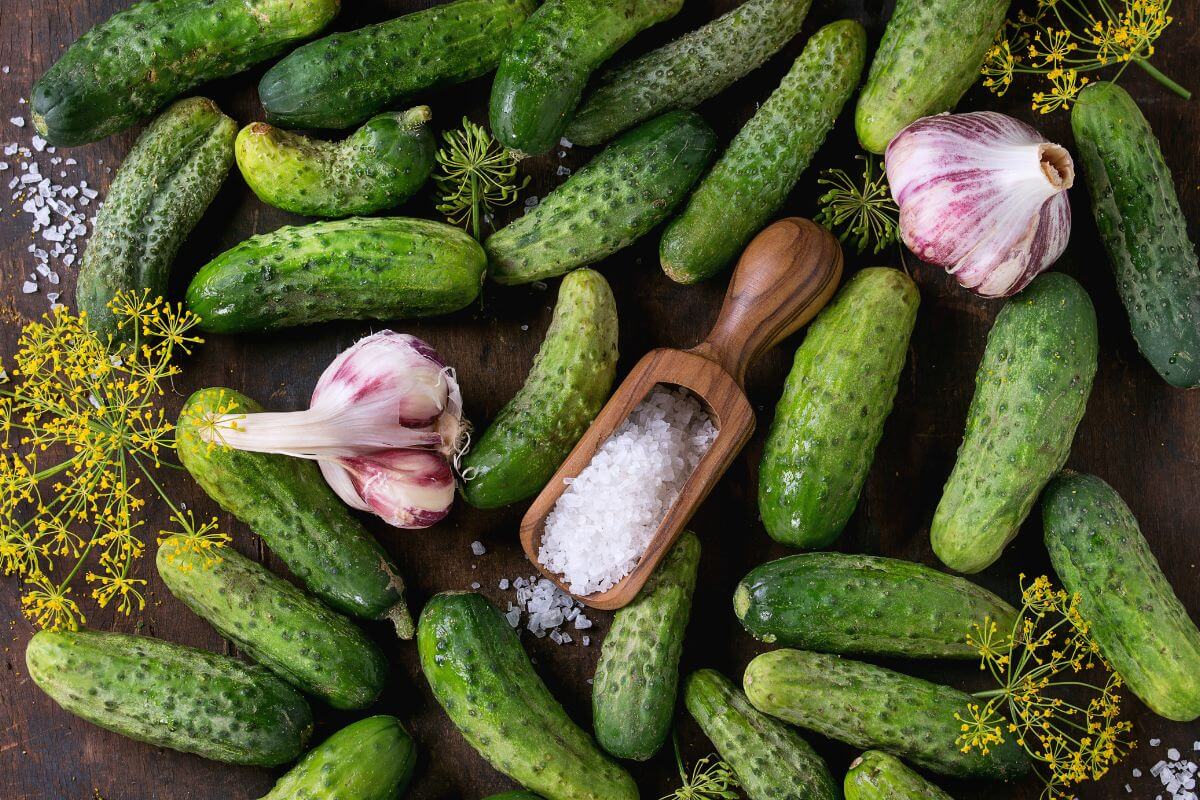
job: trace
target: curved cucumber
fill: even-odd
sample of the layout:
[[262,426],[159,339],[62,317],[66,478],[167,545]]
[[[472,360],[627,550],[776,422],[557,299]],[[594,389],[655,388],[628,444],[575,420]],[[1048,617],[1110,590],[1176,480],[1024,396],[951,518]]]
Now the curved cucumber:
[[949,795],[923,778],[894,757],[879,751],[867,751],[852,763],[844,782],[845,800],[953,800]]
[[288,772],[277,781],[273,788],[262,800],[398,800],[409,782],[416,760],[416,746],[399,720],[393,716],[379,715],[361,720],[341,729],[307,754]]

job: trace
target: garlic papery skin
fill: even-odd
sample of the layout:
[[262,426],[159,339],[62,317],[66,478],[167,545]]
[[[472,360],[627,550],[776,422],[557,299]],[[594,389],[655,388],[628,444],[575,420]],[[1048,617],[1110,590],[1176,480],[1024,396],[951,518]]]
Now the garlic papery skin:
[[327,482],[348,505],[377,515],[390,525],[405,529],[427,528],[447,516],[455,496],[456,487],[451,466],[445,456],[434,450],[394,449],[318,462]]
[[1071,214],[1067,193],[1074,180],[1074,162],[1066,149],[1048,141],[1030,125],[997,112],[974,112],[926,117],[911,124],[894,137],[885,152],[885,167],[892,194],[900,209],[900,233],[905,244],[919,259],[945,268],[963,286],[984,297],[1007,297],[1023,289],[1034,277],[1049,268],[1065,250],[1070,236]]

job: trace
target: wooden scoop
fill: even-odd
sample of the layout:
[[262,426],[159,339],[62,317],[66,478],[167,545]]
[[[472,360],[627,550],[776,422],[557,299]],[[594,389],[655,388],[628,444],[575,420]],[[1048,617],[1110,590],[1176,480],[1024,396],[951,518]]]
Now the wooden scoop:
[[609,610],[627,605],[637,594],[701,504],[752,435],[756,420],[743,388],[745,373],[750,362],[807,323],[833,295],[841,276],[843,260],[839,243],[829,232],[809,220],[794,217],[781,220],[761,231],[746,248],[734,271],[717,320],[706,341],[689,350],[655,349],[642,358],[615,392],[580,441],[530,507],[521,523],[521,542],[529,559],[564,591],[570,592],[559,577],[539,562],[538,555],[546,518],[566,488],[565,479],[574,478],[589,464],[598,449],[658,383],[685,387],[704,402],[718,430],[717,437],[685,484],[632,572],[607,591],[576,598],[590,607]]

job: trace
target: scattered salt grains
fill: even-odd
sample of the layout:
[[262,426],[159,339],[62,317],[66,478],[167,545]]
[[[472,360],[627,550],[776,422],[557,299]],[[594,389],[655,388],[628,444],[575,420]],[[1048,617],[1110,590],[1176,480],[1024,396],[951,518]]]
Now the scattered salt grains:
[[[573,637],[561,629],[569,624],[576,630],[591,629],[593,622],[584,615],[585,607],[546,578],[535,576],[529,578],[517,578],[510,582],[506,579],[500,581],[500,590],[507,590],[510,586],[515,592],[515,602],[510,602],[504,616],[512,628],[519,628],[524,617],[526,629],[538,638],[547,638],[560,645],[573,643]],[[589,646],[590,638],[585,636],[582,641],[583,646]]]
[[[1197,795],[1197,773],[1200,768],[1195,762],[1185,759],[1177,748],[1172,747],[1167,750],[1166,759],[1159,760],[1149,771],[1150,776],[1154,777],[1170,796],[1170,800],[1200,800]],[[1133,769],[1130,774],[1135,778],[1141,778],[1143,773],[1138,769]],[[1149,743],[1151,747],[1158,747],[1162,741],[1158,739],[1150,739]],[[1194,742],[1193,752],[1200,752],[1200,742]],[[1157,795],[1157,800],[1161,800],[1164,795]]]
[[487,553],[486,547],[479,541],[473,541],[470,546],[473,555],[477,556],[481,556]]

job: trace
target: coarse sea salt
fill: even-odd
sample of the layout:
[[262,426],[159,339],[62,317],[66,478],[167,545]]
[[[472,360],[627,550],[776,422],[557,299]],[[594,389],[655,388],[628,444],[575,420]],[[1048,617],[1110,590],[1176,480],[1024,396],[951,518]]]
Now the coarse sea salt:
[[[1198,800],[1197,785],[1199,768],[1196,763],[1185,758],[1179,749],[1172,747],[1167,750],[1167,758],[1159,761],[1149,770],[1149,774],[1165,789],[1171,800]],[[1131,773],[1134,778],[1141,778],[1143,774],[1141,770],[1133,769]],[[1157,747],[1161,742],[1157,739],[1151,739],[1151,746]],[[1195,751],[1200,751],[1200,742],[1194,744]]]
[[[594,623],[584,614],[584,606],[544,577],[533,576],[528,578],[516,578],[511,583],[506,579],[499,581],[500,590],[507,590],[510,585],[515,592],[515,602],[509,602],[505,617],[511,627],[518,629],[524,616],[526,629],[538,638],[549,638],[557,644],[570,644],[574,639],[562,629],[568,628],[578,631],[590,629]],[[583,636],[583,646],[589,646],[591,638]]]

